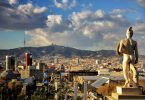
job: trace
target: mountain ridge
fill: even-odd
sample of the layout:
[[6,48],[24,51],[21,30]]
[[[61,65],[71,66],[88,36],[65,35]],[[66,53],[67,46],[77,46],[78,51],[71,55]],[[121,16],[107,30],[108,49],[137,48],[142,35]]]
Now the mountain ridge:
[[102,57],[114,56],[116,55],[114,50],[102,50],[96,51],[86,50],[82,50],[70,47],[61,46],[57,45],[50,45],[50,46],[34,47],[23,47],[11,49],[4,49],[0,50],[0,56],[2,57],[6,55],[13,55],[17,56],[24,55],[25,52],[30,52],[32,53],[34,57],[38,57],[47,55],[51,56],[55,56],[60,55],[66,57],[78,56],[79,57],[87,57],[87,56],[91,57],[104,56]]

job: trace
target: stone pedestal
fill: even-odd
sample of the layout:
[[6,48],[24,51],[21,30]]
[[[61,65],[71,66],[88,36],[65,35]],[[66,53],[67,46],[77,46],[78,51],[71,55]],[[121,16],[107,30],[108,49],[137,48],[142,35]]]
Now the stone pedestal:
[[117,93],[123,95],[141,95],[141,90],[139,88],[135,87],[126,88],[118,86],[115,88],[117,89]]
[[142,93],[140,89],[135,87],[126,88],[117,86],[116,89],[117,92],[116,93],[112,93],[112,95],[110,96],[106,96],[106,100],[145,100],[145,95],[142,95]]

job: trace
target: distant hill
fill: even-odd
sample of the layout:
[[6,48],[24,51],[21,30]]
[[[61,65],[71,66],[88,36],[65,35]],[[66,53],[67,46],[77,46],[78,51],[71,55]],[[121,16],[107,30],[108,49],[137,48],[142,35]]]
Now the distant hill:
[[94,57],[101,56],[106,57],[111,56],[115,56],[115,51],[111,50],[103,50],[97,51],[81,50],[69,47],[60,46],[56,45],[50,45],[52,46],[36,47],[25,47],[24,49],[24,47],[12,49],[4,50],[0,50],[0,56],[3,57],[7,55],[14,55],[18,57],[24,55],[26,51],[27,52],[31,52],[33,55],[35,57],[46,56],[44,55],[49,56],[47,55],[51,56],[62,55],[60,56],[69,57],[75,56],[84,57]]

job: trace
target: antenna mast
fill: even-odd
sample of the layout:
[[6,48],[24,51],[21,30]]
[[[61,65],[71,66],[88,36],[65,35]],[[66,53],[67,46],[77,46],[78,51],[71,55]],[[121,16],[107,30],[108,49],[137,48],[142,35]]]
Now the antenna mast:
[[24,34],[24,49],[26,45],[25,34],[24,32]]

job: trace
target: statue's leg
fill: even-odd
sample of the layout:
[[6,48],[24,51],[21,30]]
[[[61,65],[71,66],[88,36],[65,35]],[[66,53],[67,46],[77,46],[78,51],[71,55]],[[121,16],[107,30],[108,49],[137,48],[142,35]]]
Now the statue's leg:
[[124,88],[125,87],[129,87],[129,66],[128,62],[123,62],[123,73],[125,80]]
[[131,63],[130,66],[131,71],[132,69],[133,75],[133,80],[135,87],[138,86],[138,80],[137,76],[138,78],[136,67],[135,69],[134,64]]

